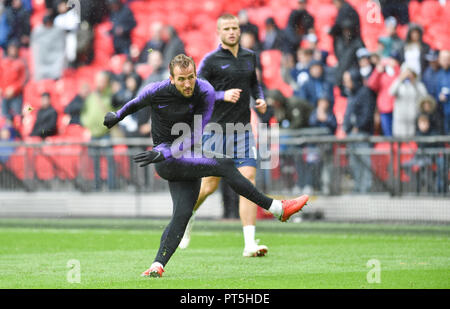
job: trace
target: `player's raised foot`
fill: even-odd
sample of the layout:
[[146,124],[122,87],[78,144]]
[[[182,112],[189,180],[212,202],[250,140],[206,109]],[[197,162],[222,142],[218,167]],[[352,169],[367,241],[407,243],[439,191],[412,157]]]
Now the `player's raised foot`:
[[162,275],[164,271],[163,267],[159,266],[155,266],[151,267],[142,273],[141,276],[146,277],[152,277],[157,278],[162,277]]
[[268,251],[268,247],[264,245],[259,245],[255,244],[254,246],[248,246],[244,248],[243,255],[245,257],[262,257],[266,255]]
[[283,210],[282,214],[279,219],[281,222],[285,222],[294,214],[302,210],[302,208],[306,205],[309,198],[309,196],[307,195],[303,195],[295,199],[289,200],[283,200],[282,203],[282,210]]

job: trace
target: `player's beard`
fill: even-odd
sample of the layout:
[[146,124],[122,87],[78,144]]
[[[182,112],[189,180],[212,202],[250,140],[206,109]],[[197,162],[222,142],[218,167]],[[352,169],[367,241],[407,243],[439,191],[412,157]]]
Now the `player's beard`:
[[240,36],[238,36],[236,40],[234,41],[236,42],[230,42],[227,40],[226,39],[222,41],[222,44],[227,46],[231,48],[232,48],[239,44],[240,40]]
[[191,97],[193,94],[192,88],[186,88],[188,89],[184,89],[183,94],[185,97]]

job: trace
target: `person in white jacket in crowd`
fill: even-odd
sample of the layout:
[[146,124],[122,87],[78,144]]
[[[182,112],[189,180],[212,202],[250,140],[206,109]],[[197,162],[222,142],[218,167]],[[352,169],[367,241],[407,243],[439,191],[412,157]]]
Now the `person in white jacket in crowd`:
[[411,137],[415,135],[415,127],[416,129],[415,121],[418,113],[420,100],[427,95],[427,91],[425,85],[421,82],[417,73],[412,67],[404,63],[401,68],[401,72],[397,79],[393,82],[390,88],[390,92],[395,98],[393,113],[393,137]]

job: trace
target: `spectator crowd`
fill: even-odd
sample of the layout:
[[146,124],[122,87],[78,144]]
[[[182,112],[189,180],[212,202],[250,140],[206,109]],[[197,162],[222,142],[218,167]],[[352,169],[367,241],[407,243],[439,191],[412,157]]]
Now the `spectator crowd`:
[[[352,4],[359,1],[332,0],[324,1],[290,0],[295,4],[284,25],[278,24],[274,16],[269,16],[260,27],[252,23],[251,6],[263,6],[271,1],[245,1],[237,13],[242,31],[241,46],[254,51],[258,58],[258,75],[263,85],[269,107],[267,115],[259,115],[262,121],[276,120],[282,128],[297,129],[309,127],[326,128],[333,136],[340,130],[346,135],[378,135],[400,137],[410,137],[421,135],[448,135],[450,131],[450,47],[439,50],[431,48],[424,40],[424,25],[410,22],[409,10],[410,2],[422,3],[408,0],[380,1],[379,16],[384,24],[383,34],[378,37],[376,49],[367,47],[361,33],[361,16]],[[175,55],[188,52],[185,39],[176,24],[168,24],[155,20],[149,26],[150,39],[139,46],[133,43],[132,36],[140,24],[130,6],[137,1],[105,0],[88,0],[70,1],[58,0],[0,0],[0,90],[1,110],[0,125],[2,139],[26,139],[28,135],[43,138],[60,134],[62,123],[59,119],[64,117],[66,125],[80,126],[89,131],[92,140],[108,139],[112,136],[131,137],[151,137],[148,111],[143,110],[126,118],[116,130],[109,131],[102,125],[103,115],[108,111],[116,110],[137,94],[140,88],[149,83],[168,78],[168,64]],[[112,39],[113,55],[123,55],[119,70],[114,71],[106,68],[96,73],[95,84],[84,82],[78,85],[77,94],[66,104],[61,112],[55,108],[48,90],[39,93],[40,99],[32,130],[25,134],[23,128],[23,116],[32,109],[24,104],[24,89],[30,81],[59,80],[69,71],[89,66],[96,57],[94,47],[97,27],[106,21],[111,25],[105,35]],[[293,90],[289,96],[264,81],[261,54],[271,50],[278,50],[282,55],[280,70],[281,79]],[[319,26],[313,10],[320,10],[321,2],[333,5],[337,13],[334,23],[326,30],[333,42],[328,50],[319,47]],[[342,117],[338,116],[336,98],[343,98],[346,102]],[[79,2],[82,9],[78,11],[68,4]],[[438,1],[443,10],[449,8],[447,1]],[[108,162],[109,170],[114,170],[114,162]],[[210,28],[210,36],[215,37],[215,30]],[[113,178],[107,183],[114,187]],[[42,14],[36,14],[38,5]],[[95,169],[100,169],[97,161]]]

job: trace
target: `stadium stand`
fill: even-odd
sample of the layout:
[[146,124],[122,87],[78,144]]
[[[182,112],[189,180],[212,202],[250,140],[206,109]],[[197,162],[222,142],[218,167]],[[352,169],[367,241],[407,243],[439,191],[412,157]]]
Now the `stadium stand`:
[[[181,2],[176,0],[137,0],[124,2],[129,6],[138,24],[132,31],[131,36],[132,44],[141,50],[151,38],[151,25],[156,22],[174,26],[185,46],[186,54],[191,55],[198,65],[204,54],[218,46],[215,31],[217,17],[226,11],[235,14],[246,8],[251,23],[256,24],[260,30],[260,40],[264,39],[264,23],[267,17],[273,17],[280,28],[285,29],[290,12],[296,7],[296,0],[189,0]],[[48,142],[61,142],[65,141],[86,142],[90,139],[84,128],[77,126],[69,125],[63,110],[76,95],[80,85],[86,82],[92,86],[97,72],[107,70],[116,75],[121,73],[123,64],[129,55],[121,54],[115,55],[110,31],[112,24],[106,16],[100,23],[91,26],[93,30],[93,59],[90,63],[75,67],[68,67],[59,80],[34,80],[31,47],[21,47],[20,55],[28,64],[29,79],[24,89],[23,96],[24,113],[22,117],[13,120],[23,140],[29,142],[36,142],[29,136],[36,118],[40,94],[46,91],[50,92],[53,104],[58,113],[58,135],[47,139]],[[83,167],[83,162],[89,161],[85,146],[44,146],[41,153],[35,154],[34,169],[26,168],[26,155],[33,156],[33,147],[18,147],[10,159],[16,175],[21,180],[31,178],[34,172],[38,179],[45,180],[54,178],[74,180],[82,173],[84,178],[93,179],[92,169],[87,168],[92,162]],[[436,50],[450,50],[450,1],[446,1],[444,7],[439,1],[429,0],[419,1],[411,0],[409,4],[410,21],[420,24],[424,30],[424,41]],[[328,33],[336,18],[338,11],[332,0],[309,0],[306,8],[315,19],[315,33],[317,37],[319,49],[328,52],[327,65],[332,66],[336,65],[332,38]],[[347,0],[357,11],[360,17],[362,38],[369,52],[376,52],[378,47],[378,38],[384,34],[384,19],[377,5],[377,1],[355,0]],[[279,89],[286,98],[293,97],[294,89],[282,76],[283,52],[279,50],[261,51],[262,81],[266,89]],[[333,111],[338,122],[337,138],[346,137],[341,127],[347,103],[339,88],[335,87],[335,102]],[[130,178],[129,161],[125,154],[127,150],[126,146],[115,146],[114,152],[119,174],[126,179]],[[41,23],[43,16],[48,13],[44,0],[32,0],[31,26],[34,28]],[[372,158],[372,165],[379,178],[384,180],[388,177],[385,167],[392,158],[388,154]],[[417,149],[417,144],[401,144],[401,149],[411,152],[411,155],[401,155],[401,163],[408,161]],[[151,68],[145,64],[138,64],[135,71],[144,79],[151,73]],[[408,27],[404,25],[398,27],[397,31],[400,38],[405,38]],[[389,151],[386,143],[375,144],[374,150]],[[102,177],[106,179],[106,162],[102,161]],[[70,154],[62,156],[53,155],[62,151]],[[4,57],[4,53],[0,48],[0,57]],[[406,174],[401,180],[408,181]]]

